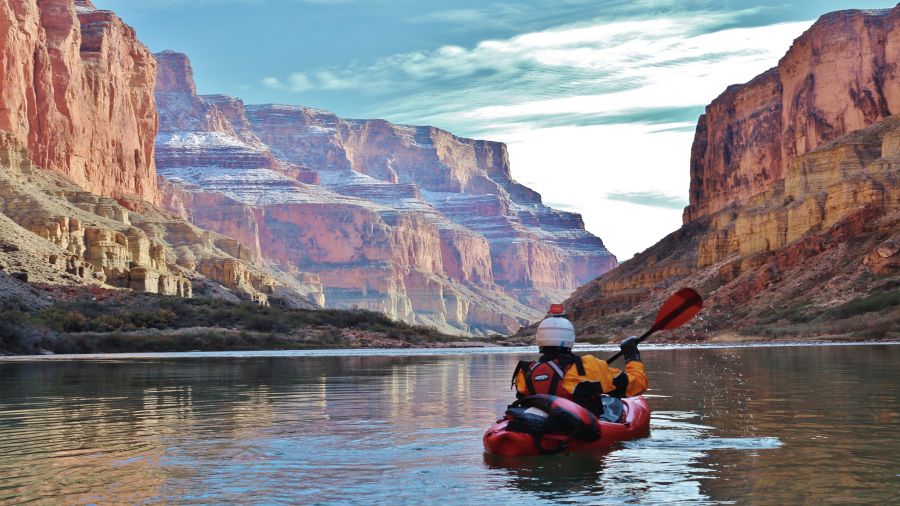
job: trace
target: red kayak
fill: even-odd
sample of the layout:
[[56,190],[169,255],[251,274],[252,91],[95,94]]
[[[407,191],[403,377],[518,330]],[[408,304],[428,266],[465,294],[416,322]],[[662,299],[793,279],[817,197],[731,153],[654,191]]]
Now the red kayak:
[[[601,421],[585,409],[570,401],[553,396],[533,396],[543,397],[553,405],[553,411],[566,411],[563,414],[576,421],[579,426],[592,428],[594,433],[593,437],[584,437],[583,431],[573,436],[573,430],[552,431],[538,435],[522,430],[508,411],[506,416],[487,430],[483,437],[484,450],[489,454],[504,456],[535,456],[566,452],[591,453],[601,452],[617,442],[635,439],[645,436],[649,433],[650,409],[645,399],[641,396],[623,399],[623,414],[620,423]],[[542,408],[549,413],[551,410],[549,404]],[[513,421],[513,427],[509,426]]]

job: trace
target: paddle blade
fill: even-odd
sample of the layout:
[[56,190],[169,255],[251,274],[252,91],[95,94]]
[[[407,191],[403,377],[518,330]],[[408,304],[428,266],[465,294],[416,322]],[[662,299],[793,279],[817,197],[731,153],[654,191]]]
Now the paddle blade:
[[677,292],[666,300],[659,312],[653,327],[654,330],[671,330],[679,327],[691,319],[699,312],[702,307],[702,298],[696,291],[690,288],[682,288]]

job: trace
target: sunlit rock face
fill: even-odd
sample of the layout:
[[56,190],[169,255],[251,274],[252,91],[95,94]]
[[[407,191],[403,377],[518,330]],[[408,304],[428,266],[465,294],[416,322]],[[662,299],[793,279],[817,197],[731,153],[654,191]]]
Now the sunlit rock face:
[[150,52],[136,37],[134,30],[109,11],[96,10],[89,0],[0,0],[0,105],[0,130],[12,133],[15,141],[27,147],[28,155],[35,165],[64,174],[84,188],[97,194],[116,197],[133,195],[151,202],[159,202],[153,147],[157,118],[153,94],[157,65]]
[[320,167],[322,185],[344,195],[359,197],[396,208],[414,210],[435,216],[436,220],[462,226],[484,237],[490,246],[494,281],[507,288],[569,290],[615,265],[615,260],[603,246],[602,241],[586,232],[580,215],[554,210],[543,205],[539,194],[512,180],[505,144],[460,138],[437,128],[397,125],[381,120],[344,120],[332,114],[303,107],[275,106],[252,106],[247,108],[250,123],[261,140],[286,159],[299,165]]
[[896,276],[898,260],[892,246],[900,235],[900,170],[898,166],[900,123],[892,114],[900,109],[900,80],[896,70],[900,61],[900,8],[876,11],[845,11],[825,15],[797,40],[776,67],[743,85],[731,86],[708,106],[698,125],[691,157],[691,198],[683,227],[614,271],[585,285],[568,301],[582,329],[609,331],[621,318],[610,315],[626,311],[651,314],[663,297],[684,284],[696,286],[723,308],[721,314],[753,314],[753,304],[768,304],[768,310],[809,298],[812,307],[822,306],[822,311],[854,294],[883,289],[880,276]]
[[[109,11],[97,10],[89,0],[0,0],[0,165],[0,240],[0,270],[16,271],[22,280],[48,287],[90,285],[185,297],[196,294],[312,308],[321,301],[322,287],[314,276],[266,271],[253,250],[228,237],[205,231],[157,207],[161,200],[154,163],[154,139],[158,130],[155,92],[157,61],[136,38],[134,31]],[[185,90],[194,89],[189,66],[167,66],[160,82],[185,83]]]
[[785,176],[795,158],[847,133],[863,128],[900,110],[900,71],[895,63],[900,59],[900,30],[895,26],[900,19],[900,11],[896,9],[875,11],[842,11],[824,15],[806,32],[797,39],[776,67],[745,84],[732,86],[710,104],[699,121],[692,151],[690,205],[685,211],[685,222],[701,218],[770,188]]
[[[233,239],[203,230],[144,201],[129,202],[130,209],[114,199],[86,191],[60,174],[35,167],[28,158],[28,149],[9,132],[0,132],[0,223],[1,227],[0,270],[25,273],[31,283],[68,286],[89,285],[124,288],[136,291],[183,297],[202,295],[237,300],[251,300],[261,304],[274,303],[300,307],[313,307],[320,301],[322,289],[316,278],[302,278],[285,273],[276,277],[256,263],[251,251]],[[13,259],[8,256],[9,250],[17,253]]]
[[223,96],[196,96],[186,56],[165,51],[157,55],[162,77],[156,91],[160,114],[157,159],[168,208],[200,225],[237,238],[257,255],[274,261],[282,266],[318,274],[325,289],[325,304],[331,307],[362,307],[382,311],[394,317],[455,332],[509,332],[541,316],[547,303],[564,297],[580,284],[616,265],[600,240],[586,232],[579,215],[553,210],[541,204],[540,195],[512,180],[507,153],[503,144],[459,138],[437,128],[396,125],[380,120],[346,120],[324,111],[299,106],[245,105],[239,100]]

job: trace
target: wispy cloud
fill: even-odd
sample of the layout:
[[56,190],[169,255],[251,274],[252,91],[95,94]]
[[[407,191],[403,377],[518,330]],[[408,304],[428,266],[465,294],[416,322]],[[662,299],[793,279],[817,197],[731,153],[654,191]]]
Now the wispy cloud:
[[579,207],[567,202],[561,201],[555,201],[553,202],[545,201],[544,204],[555,209],[558,209],[576,213],[580,211]]
[[271,76],[262,79],[261,83],[267,88],[278,91],[302,92],[314,89],[330,91],[354,89],[366,85],[363,77],[343,73],[339,75],[330,70],[324,69],[311,74],[299,73],[290,74],[285,81]]
[[451,9],[428,12],[403,18],[406,23],[433,23],[450,25],[461,31],[483,29],[491,29],[521,27],[518,23],[522,21],[525,14],[529,11],[533,12],[537,9],[526,5],[502,4],[491,4],[478,8],[467,8]]
[[[721,7],[720,3],[707,0],[605,0],[601,3],[594,0],[523,0],[502,2],[485,1],[472,6],[438,10],[402,17],[406,23],[421,23],[440,24],[454,28],[458,31],[473,31],[510,28],[519,33],[533,31],[540,31],[549,27],[571,23],[573,19],[588,20],[582,24],[591,24],[598,20],[598,14],[607,23],[625,19],[637,20],[689,12],[709,12]],[[743,9],[744,13],[755,12],[755,9]]]
[[[434,50],[403,53],[371,61],[265,78],[261,84],[274,90],[299,92],[349,90],[372,96],[377,105],[370,113],[400,121],[417,121],[457,129],[478,124],[507,129],[516,125],[526,128],[567,124],[654,123],[694,123],[699,108],[735,80],[747,80],[776,62],[793,39],[811,22],[787,23],[751,28],[716,29],[747,13],[742,11],[694,13],[690,20],[674,17],[569,25],[555,29],[532,32],[505,39],[484,40],[471,47],[447,45]],[[458,19],[476,15],[466,9],[432,14]]]
[[610,200],[632,203],[646,206],[670,209],[683,209],[688,203],[684,197],[676,195],[670,195],[654,192],[611,192],[606,194],[606,198]]
[[[618,1],[619,16],[533,30],[510,37],[496,37],[468,45],[446,45],[433,50],[407,52],[386,57],[294,73],[265,80],[264,86],[306,94],[353,91],[373,104],[367,115],[403,123],[436,125],[461,135],[507,141],[516,177],[530,181],[554,206],[580,211],[590,230],[601,235],[615,251],[637,251],[679,226],[682,208],[687,204],[687,169],[692,133],[702,108],[731,84],[745,82],[774,65],[812,21],[741,27],[745,17],[755,15],[757,10],[730,12],[704,10],[678,11],[669,0],[644,0],[640,6]],[[432,13],[419,22],[476,23],[489,7]],[[634,223],[640,223],[641,233],[635,233]],[[631,16],[620,11],[635,8]]]

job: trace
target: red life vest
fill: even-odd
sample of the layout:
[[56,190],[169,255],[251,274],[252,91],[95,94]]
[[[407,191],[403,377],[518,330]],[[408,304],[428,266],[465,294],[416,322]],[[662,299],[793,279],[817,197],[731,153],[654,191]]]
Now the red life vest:
[[520,361],[513,374],[513,385],[515,385],[515,379],[520,370],[523,374],[528,395],[548,394],[572,400],[574,396],[563,387],[562,382],[571,367],[575,366],[579,375],[584,376],[585,372],[581,357],[572,354],[556,355],[552,357],[543,356],[537,361]]

